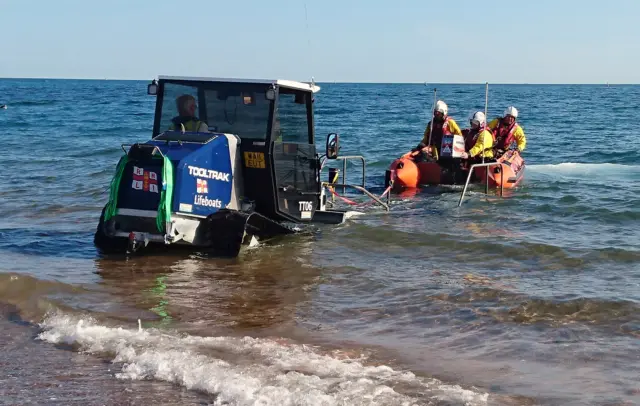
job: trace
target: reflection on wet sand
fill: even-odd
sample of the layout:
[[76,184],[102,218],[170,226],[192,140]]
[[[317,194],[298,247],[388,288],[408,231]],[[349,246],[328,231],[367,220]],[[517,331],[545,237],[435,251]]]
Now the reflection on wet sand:
[[161,326],[171,326],[193,334],[217,334],[232,328],[235,334],[258,333],[262,330],[294,326],[298,310],[310,300],[309,293],[322,278],[322,270],[309,265],[312,248],[309,242],[301,241],[287,246],[268,247],[261,252],[249,252],[236,259],[202,258],[192,254],[184,256],[166,255],[143,256],[120,260],[99,258],[95,262],[96,271],[101,277],[99,284],[122,299],[129,309],[125,316],[133,320],[140,318],[146,325]]

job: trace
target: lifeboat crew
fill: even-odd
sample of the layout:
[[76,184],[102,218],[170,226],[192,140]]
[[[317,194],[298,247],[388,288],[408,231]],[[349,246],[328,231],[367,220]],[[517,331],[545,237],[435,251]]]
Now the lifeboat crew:
[[483,158],[492,160],[494,156],[493,150],[494,146],[494,137],[492,132],[487,129],[485,116],[483,112],[479,111],[474,114],[470,120],[470,130],[466,131],[465,142],[465,147],[466,151],[462,155],[462,159],[473,158]]
[[204,121],[200,121],[195,114],[197,107],[196,101],[194,97],[188,94],[180,95],[176,100],[176,106],[179,116],[172,119],[168,130],[180,130],[181,128],[180,124],[182,124],[187,132],[208,132],[208,126]]
[[526,138],[522,127],[516,122],[518,115],[518,111],[515,107],[511,106],[504,111],[502,119],[499,117],[491,121],[488,125],[489,129],[492,130],[496,139],[495,146],[498,155],[502,155],[504,151],[509,149],[514,141],[517,145],[517,150],[520,152],[524,151],[526,144]]
[[440,155],[440,151],[443,135],[452,135],[450,134],[462,135],[460,128],[454,120],[448,116],[448,106],[444,101],[440,100],[436,103],[433,113],[433,133],[429,141],[431,130],[431,121],[428,122],[421,142],[413,151],[423,150],[428,147],[425,152],[430,153],[437,160]]

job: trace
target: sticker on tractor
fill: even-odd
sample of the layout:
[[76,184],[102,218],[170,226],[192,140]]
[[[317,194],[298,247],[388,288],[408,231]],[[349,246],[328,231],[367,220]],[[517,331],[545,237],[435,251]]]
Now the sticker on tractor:
[[245,166],[249,168],[266,168],[265,162],[264,153],[260,152],[244,152]]
[[145,191],[146,192],[159,193],[158,186],[158,180],[156,172],[149,171],[139,167],[133,165],[133,172],[132,189]]
[[310,201],[300,201],[299,204],[299,210],[301,214],[301,218],[304,219],[310,219],[311,217],[311,213],[313,209],[313,203]]
[[313,203],[310,201],[299,201],[299,211],[303,212],[304,211],[312,211],[313,209]]
[[188,166],[189,175],[194,176],[202,177],[226,182],[230,182],[230,174],[213,170],[192,166]]
[[194,200],[194,205],[209,207],[214,208],[222,208],[222,201],[218,199],[210,199],[206,196],[199,195],[195,195]]
[[198,178],[197,181],[197,193],[201,194],[204,193],[208,193],[208,188],[207,181]]
[[186,212],[192,212],[192,205],[190,204],[180,203],[179,207],[179,211]]

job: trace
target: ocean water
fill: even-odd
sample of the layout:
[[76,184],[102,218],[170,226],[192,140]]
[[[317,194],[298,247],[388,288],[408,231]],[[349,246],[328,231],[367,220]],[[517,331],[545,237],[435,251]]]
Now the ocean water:
[[[474,188],[457,208],[460,188],[427,188],[416,194],[392,195],[389,213],[369,204],[356,207],[366,212],[337,227],[320,227],[316,233],[289,239],[286,244],[256,248],[235,259],[209,258],[186,252],[115,259],[100,258],[91,242],[122,145],[150,138],[154,99],[146,94],[146,81],[4,80],[0,80],[0,104],[9,104],[0,114],[2,136],[0,197],[0,404],[21,404],[404,405],[640,405],[640,176],[638,132],[640,86],[534,85],[490,85],[488,112],[494,118],[509,105],[517,106],[527,139],[525,180],[503,198]],[[318,145],[323,146],[326,133],[339,132],[343,154],[362,154],[367,160],[367,188],[382,194],[385,170],[393,159],[419,143],[433,102],[433,87],[448,104],[450,115],[464,128],[473,110],[484,110],[484,85],[364,84],[323,84],[315,104]],[[351,165],[348,180],[357,182],[358,166]],[[366,204],[365,197],[347,192],[349,198]]]

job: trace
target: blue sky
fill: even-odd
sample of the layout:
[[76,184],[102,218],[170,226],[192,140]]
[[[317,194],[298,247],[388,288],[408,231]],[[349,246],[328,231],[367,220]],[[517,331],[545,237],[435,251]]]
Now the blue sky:
[[[313,75],[316,81],[467,83],[640,83],[640,0],[611,0],[604,2],[531,0],[525,1],[337,0],[190,0],[184,1],[148,0],[0,0],[0,25],[3,38],[0,42],[0,77],[41,77],[150,79],[160,74],[238,77],[280,78],[307,80]],[[305,2],[308,18],[305,22]]]

